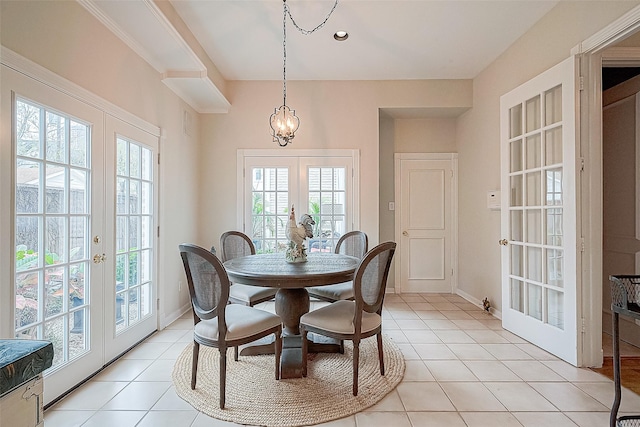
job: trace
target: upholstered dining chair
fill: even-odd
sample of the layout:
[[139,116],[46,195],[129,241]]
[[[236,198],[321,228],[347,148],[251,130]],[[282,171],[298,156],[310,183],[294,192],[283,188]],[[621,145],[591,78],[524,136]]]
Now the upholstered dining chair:
[[234,360],[238,362],[238,346],[249,343],[272,334],[275,334],[275,378],[280,379],[279,363],[282,346],[281,334],[282,330],[281,320],[278,316],[266,311],[247,306],[235,304],[228,304],[230,283],[225,269],[220,260],[208,250],[191,244],[180,244],[179,249],[184,266],[191,298],[194,321],[192,372],[191,389],[195,389],[200,345],[218,348],[220,353],[220,408],[224,410],[225,402],[227,348],[235,346]]
[[362,339],[376,335],[377,339],[380,373],[384,376],[384,366],[382,336],[382,310],[389,268],[396,248],[396,242],[386,242],[378,245],[368,252],[361,261],[356,270],[353,282],[355,297],[354,301],[342,300],[303,315],[300,320],[300,329],[302,337],[302,365],[303,376],[307,376],[307,356],[308,348],[307,333],[311,332],[340,340],[351,340],[353,344],[353,395],[357,396],[358,388],[359,346]]
[[[220,239],[221,259],[223,263],[234,258],[256,254],[256,250],[254,245],[250,238],[245,234],[239,231],[229,231],[222,234]],[[275,296],[277,289],[273,288],[238,284],[232,284],[229,297],[230,302],[252,306],[271,299]]]
[[[338,241],[335,248],[335,253],[347,255],[362,259],[368,250],[368,236],[363,231],[351,231],[342,235]],[[353,300],[354,296],[353,283],[350,281],[342,283],[331,285],[311,287],[307,288],[309,295],[321,300],[331,302],[342,300]]]

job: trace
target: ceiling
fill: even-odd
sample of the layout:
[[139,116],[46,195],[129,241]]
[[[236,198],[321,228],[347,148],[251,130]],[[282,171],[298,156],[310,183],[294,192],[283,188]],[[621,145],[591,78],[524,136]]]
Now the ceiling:
[[[390,80],[413,79],[470,79],[475,77],[550,10],[559,1],[531,0],[466,1],[450,0],[341,0],[326,25],[311,35],[302,35],[287,17],[287,80]],[[168,8],[153,0],[77,0],[162,74],[166,84],[200,112],[219,112],[229,107],[207,74],[212,63],[224,80],[281,80],[283,73],[283,2],[279,0],[170,0],[171,5],[195,39],[184,36],[182,25],[163,13]],[[289,0],[287,4],[295,21],[302,28],[311,29],[321,23],[334,5],[334,0]],[[333,39],[333,35],[336,30],[347,30],[349,39],[341,43]],[[199,57],[200,45],[208,57],[206,62]]]

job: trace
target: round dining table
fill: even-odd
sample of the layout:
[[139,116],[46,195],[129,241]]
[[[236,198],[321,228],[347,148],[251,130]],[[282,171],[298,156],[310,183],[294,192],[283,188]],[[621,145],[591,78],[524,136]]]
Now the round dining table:
[[[305,287],[321,286],[351,281],[360,260],[355,257],[333,253],[313,252],[308,254],[306,262],[294,263],[287,262],[284,253],[259,254],[236,258],[225,262],[224,266],[232,283],[277,288],[275,299],[275,310],[282,320],[284,326],[283,335],[283,347],[281,359],[281,378],[293,378],[302,376],[302,343],[299,329],[300,317],[309,311],[310,307],[309,295]],[[332,352],[342,350],[340,345],[317,336],[311,336],[309,344],[309,352]],[[273,353],[273,344],[246,347],[241,351],[241,355],[251,355]]]

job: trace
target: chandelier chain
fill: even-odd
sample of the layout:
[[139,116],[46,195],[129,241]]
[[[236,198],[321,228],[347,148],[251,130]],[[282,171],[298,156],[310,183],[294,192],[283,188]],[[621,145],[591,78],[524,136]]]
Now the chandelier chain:
[[284,4],[283,9],[283,105],[286,105],[286,47],[286,27],[287,9],[286,0],[282,3]]
[[295,20],[291,14],[290,8],[286,4],[286,0],[285,1],[285,10],[292,22],[296,29],[302,33],[302,34],[307,35],[311,34],[323,27],[327,22],[336,8],[339,0],[335,0],[335,2],[331,9],[327,15],[321,23],[311,30],[304,29],[297,24]]

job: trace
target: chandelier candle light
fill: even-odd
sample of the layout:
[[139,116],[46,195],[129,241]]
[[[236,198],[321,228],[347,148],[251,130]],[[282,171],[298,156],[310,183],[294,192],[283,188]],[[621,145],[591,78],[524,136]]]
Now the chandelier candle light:
[[311,34],[325,25],[338,4],[338,0],[336,0],[331,10],[322,23],[311,30],[306,30],[298,26],[292,16],[285,0],[283,0],[283,103],[280,107],[275,109],[274,113],[270,117],[271,134],[274,142],[278,143],[279,146],[284,147],[291,143],[300,124],[300,120],[295,114],[295,110],[290,109],[286,104],[286,57],[286,21],[288,15],[294,25],[302,34],[307,35]]

